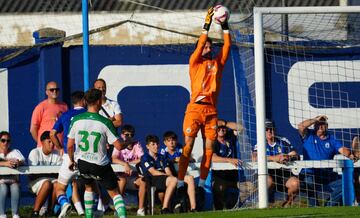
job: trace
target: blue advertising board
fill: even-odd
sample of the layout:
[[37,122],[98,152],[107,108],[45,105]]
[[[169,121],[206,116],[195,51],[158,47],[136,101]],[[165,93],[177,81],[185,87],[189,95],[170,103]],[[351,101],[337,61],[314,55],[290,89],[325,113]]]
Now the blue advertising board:
[[[143,142],[147,134],[155,134],[162,138],[162,134],[168,130],[174,130],[179,136],[180,142],[182,142],[182,122],[186,105],[189,99],[189,91],[188,60],[194,45],[177,46],[171,45],[163,46],[90,46],[90,82],[98,78],[104,78],[107,83],[107,97],[119,102],[123,115],[124,123],[133,125],[136,129],[136,138]],[[83,88],[82,46],[63,47],[58,45],[49,47],[35,49],[0,65],[1,70],[0,77],[3,93],[0,97],[1,104],[0,109],[2,120],[0,126],[2,130],[9,130],[13,137],[13,147],[21,149],[25,156],[36,146],[29,131],[32,112],[36,105],[45,98],[45,86],[48,81],[57,81],[61,89],[61,99],[70,105],[70,93]],[[220,94],[218,104],[219,117],[229,120],[235,120],[235,114],[234,77],[230,58],[223,73],[222,88]]]
[[358,129],[360,126],[356,120],[360,103],[360,84],[358,78],[358,68],[360,61],[360,49],[354,48],[334,49],[324,50],[310,50],[302,54],[292,52],[274,51],[267,58],[266,68],[267,70],[267,116],[275,121],[278,133],[290,139],[292,143],[297,149],[299,153],[302,153],[302,142],[297,130],[297,126],[302,120],[313,118],[318,115],[324,114],[328,116],[329,128],[345,146],[349,146],[354,135],[358,135]]

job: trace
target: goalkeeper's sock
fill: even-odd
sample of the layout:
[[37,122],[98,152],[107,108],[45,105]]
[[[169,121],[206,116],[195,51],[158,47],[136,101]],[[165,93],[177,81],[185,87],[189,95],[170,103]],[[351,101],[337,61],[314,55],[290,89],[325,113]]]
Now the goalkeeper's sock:
[[200,179],[206,180],[206,178],[207,178],[211,163],[211,161],[213,153],[212,149],[206,149],[203,156],[200,168]]

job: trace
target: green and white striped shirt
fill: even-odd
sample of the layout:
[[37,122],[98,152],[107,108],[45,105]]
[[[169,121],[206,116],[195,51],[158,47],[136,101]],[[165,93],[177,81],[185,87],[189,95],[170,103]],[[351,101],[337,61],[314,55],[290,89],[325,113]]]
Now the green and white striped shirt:
[[75,139],[76,146],[74,155],[76,161],[79,159],[102,166],[108,164],[110,161],[107,155],[107,151],[106,147],[107,143],[112,144],[118,139],[116,131],[111,121],[97,113],[85,112],[74,117],[71,123],[68,138]]

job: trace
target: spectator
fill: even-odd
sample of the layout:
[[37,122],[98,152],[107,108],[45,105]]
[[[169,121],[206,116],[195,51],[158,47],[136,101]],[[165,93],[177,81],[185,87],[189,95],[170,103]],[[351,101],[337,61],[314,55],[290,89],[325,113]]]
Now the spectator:
[[[145,216],[145,209],[144,204],[146,193],[146,184],[138,174],[132,170],[129,164],[140,164],[141,157],[144,153],[140,142],[134,140],[133,138],[135,134],[135,128],[130,125],[123,125],[121,131],[121,138],[126,141],[127,140],[136,141],[128,145],[125,149],[121,150],[114,149],[112,155],[112,163],[123,165],[126,171],[124,172],[117,173],[118,179],[118,184],[120,192],[124,197],[125,188],[129,189],[130,188],[134,189],[135,188],[139,189],[138,194],[138,204],[139,204],[137,212],[137,216]],[[128,179],[130,181],[128,184]]]
[[[204,140],[203,154],[200,169],[200,177],[197,190],[198,202],[204,202],[205,194],[204,185],[210,168],[211,160],[213,153],[213,146],[216,140],[217,112],[217,99],[220,91],[222,72],[228,57],[231,45],[231,38],[230,36],[228,22],[226,21],[221,24],[224,38],[224,45],[216,58],[212,59],[212,42],[208,35],[214,12],[212,6],[208,11],[203,28],[202,33],[197,43],[195,50],[192,54],[189,61],[189,70],[191,86],[191,94],[190,101],[186,110],[183,125],[183,131],[185,138],[183,152],[180,158],[178,174],[178,194],[185,196],[184,184],[184,179],[187,169],[196,137],[200,129],[203,134]],[[199,205],[197,207],[203,207]]]
[[[182,153],[182,146],[177,142],[178,138],[175,132],[171,131],[168,131],[164,133],[163,138],[163,142],[165,146],[160,149],[160,155],[164,155],[166,159],[173,164],[175,163],[177,164]],[[196,212],[196,207],[195,188],[195,184],[194,177],[190,175],[185,175],[184,180],[185,184],[187,185],[186,190],[187,188],[187,194],[189,198],[190,204],[190,212]],[[176,173],[175,168],[172,172],[172,176],[177,176],[177,171]],[[180,204],[175,206],[175,209],[177,209],[176,206],[182,206],[180,205],[186,202],[181,202]],[[194,162],[195,160],[191,161]]]
[[[314,118],[305,120],[298,124],[298,129],[303,141],[303,154],[304,160],[328,160],[333,159],[336,154],[340,153],[347,157],[350,157],[350,150],[342,145],[335,137],[335,136],[328,131],[328,126],[327,117],[324,115],[320,115]],[[320,205],[316,198],[317,198],[317,191],[322,190],[330,193],[330,197],[326,203],[326,206],[337,206],[342,204],[342,181],[340,176],[331,169],[327,168],[322,168],[320,169],[303,169],[300,174],[301,188],[305,188],[305,190],[308,194],[310,207]],[[310,129],[308,128],[313,125],[315,129]]]
[[107,88],[106,83],[104,79],[98,78],[100,79],[96,79],[93,85],[94,88],[100,90],[102,93],[102,99],[101,97],[102,103],[101,108],[99,112],[101,115],[111,120],[115,128],[121,127],[122,123],[122,115],[121,110],[119,105],[116,101],[108,99],[106,96],[106,92]]
[[[212,182],[214,201],[214,206],[216,210],[221,210],[225,208],[233,208],[238,203],[242,204],[255,190],[255,186],[250,182],[246,181],[243,170],[241,168],[242,161],[237,146],[237,140],[236,135],[243,132],[243,126],[234,122],[228,122],[219,118],[218,122],[217,137],[217,141],[215,142],[214,151],[212,162],[217,163],[229,163],[235,166],[238,170],[213,170],[212,174],[213,184]],[[234,193],[235,188],[238,192]]]
[[[55,192],[54,187],[56,182],[57,174],[33,174],[29,175],[30,185],[31,190],[36,196],[33,211],[31,217],[40,217],[39,211],[46,201],[50,202],[48,204],[47,211],[52,210],[55,202]],[[54,149],[54,144],[50,138],[50,131],[46,131],[42,133],[40,139],[41,143],[41,147],[34,148],[30,153],[28,158],[29,166],[50,166],[61,165],[62,161],[61,157],[58,151]]]
[[[294,148],[288,139],[284,137],[277,136],[274,122],[267,120],[265,121],[266,135],[266,153],[268,161],[273,161],[278,163],[285,164],[292,160],[298,160],[298,155]],[[290,206],[297,195],[299,191],[300,185],[299,179],[291,173],[291,171],[287,169],[268,169],[268,175],[269,201],[274,203],[275,191],[283,192],[287,191],[287,197],[281,206]],[[253,154],[253,159],[257,160],[257,146],[255,146]]]
[[[0,218],[6,218],[5,209],[6,197],[10,189],[11,199],[11,207],[13,218],[19,218],[19,208],[20,192],[19,175],[4,175],[0,177]],[[3,131],[0,134],[0,166],[3,167],[16,168],[24,163],[25,159],[19,150],[10,148],[11,137],[9,132]]]
[[[63,151],[63,161],[59,172],[56,189],[56,195],[58,203],[60,204],[61,210],[59,218],[66,216],[70,210],[71,206],[65,192],[68,184],[72,181],[72,186],[73,186],[72,193],[72,199],[76,210],[79,215],[84,215],[84,210],[82,206],[81,201],[79,196],[77,183],[71,180],[75,177],[75,172],[70,170],[68,167],[69,165],[69,158],[67,154],[67,147],[62,145],[58,137],[62,133],[66,136],[68,134],[71,121],[73,117],[79,114],[86,112],[85,106],[84,93],[83,91],[74,91],[71,96],[71,100],[74,108],[62,114],[55,124],[50,134],[50,136],[55,146]],[[67,143],[67,137],[63,140],[65,146]]]
[[[106,153],[106,144],[111,143],[119,150],[126,148],[128,144],[126,143],[132,143],[132,141],[120,142],[111,121],[98,114],[101,107],[101,91],[93,88],[89,90],[85,93],[85,99],[88,107],[86,112],[74,117],[71,123],[68,138],[68,142],[67,146],[69,159],[70,159],[69,168],[72,169],[77,165],[81,176],[81,180],[85,185],[84,201],[85,203],[85,214],[87,218],[93,216],[94,194],[95,187],[97,186],[96,181],[101,185],[105,187],[108,193],[113,200],[116,212],[118,217],[122,218],[126,217],[126,211],[123,199],[119,192],[117,185],[117,178],[111,166],[110,161]],[[75,158],[76,157],[77,163],[75,163]]]
[[[112,100],[107,98],[106,96],[106,92],[107,88],[105,80],[101,78],[97,78],[99,79],[96,79],[93,85],[94,88],[99,90],[102,92],[102,96],[101,101],[102,99],[102,105],[100,109],[99,114],[107,118],[111,121],[114,126],[116,130],[122,125],[122,115],[121,111],[120,106],[117,101]],[[110,144],[107,144],[107,156],[112,159],[112,151],[113,153],[114,146]],[[104,197],[105,197],[104,201],[108,201],[106,194]]]
[[157,191],[161,192],[165,192],[164,199],[163,198],[161,213],[166,214],[172,213],[169,207],[170,201],[176,187],[177,180],[176,177],[172,176],[168,161],[166,160],[164,156],[158,154],[159,150],[159,137],[152,135],[148,135],[146,138],[146,146],[148,150],[148,153],[145,153],[141,158],[141,163],[140,165],[143,172],[144,177],[151,178],[151,183],[155,186]]
[[[64,103],[58,100],[60,89],[56,82],[52,81],[47,83],[46,87],[46,91],[47,99],[39,103],[35,108],[32,114],[30,132],[32,136],[38,147],[42,146],[41,145],[40,137],[44,131],[50,131],[55,123],[62,113],[68,110],[68,106]],[[62,137],[59,138],[62,140]]]
[[[360,168],[354,168],[354,184],[355,194],[355,198],[359,206],[360,204]],[[359,136],[355,136],[352,141],[352,159],[354,159],[354,161],[358,161],[360,157],[360,141]]]

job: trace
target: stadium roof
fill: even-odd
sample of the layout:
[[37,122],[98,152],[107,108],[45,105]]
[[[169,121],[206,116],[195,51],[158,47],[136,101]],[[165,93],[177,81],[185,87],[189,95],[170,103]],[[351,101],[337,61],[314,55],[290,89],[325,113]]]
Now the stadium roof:
[[[282,6],[282,0],[224,0],[220,1],[192,0],[90,0],[90,10],[99,12],[104,11],[149,11],[162,9],[171,10],[203,10],[219,2],[228,7],[232,11],[247,11],[255,6],[274,7]],[[24,13],[47,12],[55,12],[59,13],[64,12],[77,12],[81,11],[81,0],[0,0],[0,13]],[[285,0],[288,6],[338,6],[340,0]]]

